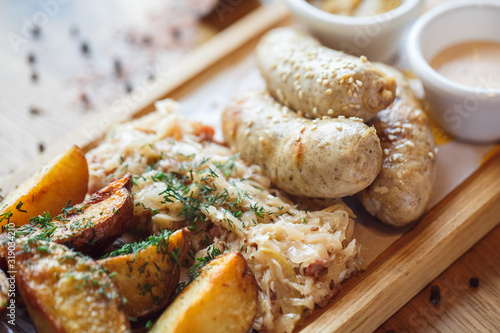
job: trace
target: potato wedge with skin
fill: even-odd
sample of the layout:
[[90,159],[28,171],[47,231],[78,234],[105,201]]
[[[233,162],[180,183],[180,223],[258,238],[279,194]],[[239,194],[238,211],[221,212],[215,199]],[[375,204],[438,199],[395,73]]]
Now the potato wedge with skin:
[[121,296],[127,300],[124,306],[124,311],[128,316],[137,318],[149,315],[165,307],[171,299],[179,281],[180,269],[179,265],[190,249],[190,239],[191,235],[188,229],[182,229],[172,234],[166,231],[162,232],[159,236],[152,236],[143,242],[136,243],[128,248],[127,252],[133,251],[134,246],[138,250],[131,253],[107,258],[99,260],[98,263],[110,273],[110,277],[117,288]]
[[217,257],[202,268],[201,274],[188,285],[165,311],[152,328],[151,333],[165,333],[175,332],[179,333],[198,332],[240,332],[244,333],[249,332],[257,310],[257,285],[254,277],[248,270],[246,261],[240,253],[226,253]]
[[[131,192],[132,182],[132,176],[128,174],[121,179],[115,181],[93,194],[90,198],[75,206],[63,209],[63,213],[53,219],[40,217],[35,218],[29,223],[15,229],[15,238],[46,239],[69,247],[77,251],[85,253],[97,253],[124,233],[130,226],[133,214],[133,196]],[[7,232],[0,235],[0,243],[6,243]],[[0,257],[6,258],[5,249],[0,246]]]
[[7,277],[5,274],[1,269],[0,271],[0,314],[7,308],[9,301],[9,296],[8,298],[9,290],[9,280],[8,282]]
[[0,204],[0,216],[5,217],[0,219],[0,226],[4,227],[9,222],[19,226],[30,222],[30,218],[41,214],[44,212],[49,212],[54,215],[58,214],[68,201],[75,202],[81,202],[85,197],[87,190],[89,175],[87,161],[83,152],[79,147],[73,146],[62,156],[57,158],[46,166],[36,175],[29,179],[6,197],[4,201]]
[[16,284],[38,333],[51,332],[77,332],[81,333],[88,332],[96,333],[103,332],[130,332],[130,325],[125,314],[121,309],[121,298],[116,288],[102,267],[89,257],[85,257],[70,250],[65,246],[51,242],[36,240],[19,240],[16,245],[15,255],[16,263]]

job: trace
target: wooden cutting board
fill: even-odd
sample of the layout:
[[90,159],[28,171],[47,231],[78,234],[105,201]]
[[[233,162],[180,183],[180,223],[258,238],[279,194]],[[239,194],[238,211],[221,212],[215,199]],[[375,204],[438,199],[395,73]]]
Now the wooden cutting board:
[[[391,245],[370,264],[367,270],[347,282],[340,293],[328,307],[314,312],[301,329],[306,332],[366,332],[373,331],[411,299],[430,282],[497,225],[500,220],[500,155],[497,154],[430,211],[424,219]],[[264,32],[278,25],[288,25],[290,21],[287,10],[280,4],[261,7],[219,34],[188,57],[162,81],[150,89],[146,98],[137,100],[131,97],[123,101],[128,111],[116,115],[111,122],[98,118],[48,151],[39,159],[0,183],[0,188],[11,189],[34,172],[46,161],[75,143],[87,150],[93,147],[113,122],[126,120],[152,111],[154,101],[167,97],[179,99],[192,92],[220,72],[239,62],[251,52]]]

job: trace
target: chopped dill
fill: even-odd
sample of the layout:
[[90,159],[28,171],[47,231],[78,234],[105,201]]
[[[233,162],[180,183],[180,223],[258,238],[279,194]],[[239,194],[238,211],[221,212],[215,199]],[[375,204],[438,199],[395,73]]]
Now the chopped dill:
[[150,246],[156,246],[158,252],[163,252],[168,250],[169,241],[170,235],[174,232],[166,230],[162,230],[159,235],[151,235],[145,240],[137,242],[124,244],[120,249],[111,252],[102,257],[105,258],[112,257],[134,253],[134,257],[136,258],[138,252]]

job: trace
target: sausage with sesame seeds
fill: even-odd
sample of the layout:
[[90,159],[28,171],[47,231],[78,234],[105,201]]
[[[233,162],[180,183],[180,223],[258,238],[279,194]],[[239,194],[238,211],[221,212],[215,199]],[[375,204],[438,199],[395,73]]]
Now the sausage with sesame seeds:
[[257,63],[261,73],[272,96],[282,103],[309,118],[328,116],[335,117],[341,115],[348,117],[357,117],[366,121],[374,117],[376,113],[388,107],[394,100],[396,87],[393,78],[389,78],[375,66],[367,61],[365,57],[358,58],[322,46],[313,38],[301,34],[290,28],[280,28],[272,31],[262,38],[256,50]]
[[387,65],[377,64],[378,67],[389,75],[396,77],[398,87],[396,94],[396,99],[390,107],[380,112],[372,122],[380,139],[384,154],[382,168],[379,174],[373,183],[359,194],[359,198],[368,212],[380,219],[384,223],[397,226],[405,225],[417,219],[425,210],[430,198],[435,178],[435,159],[436,147],[427,116],[421,109],[420,104],[402,73]]
[[325,198],[335,198],[354,194],[367,187],[375,178],[379,172],[382,158],[382,152],[378,138],[374,129],[369,127],[359,119],[346,117],[312,120],[301,117],[266,94],[248,93],[233,101],[222,114],[222,128],[226,142],[240,152],[241,158],[251,164],[256,164],[262,167],[263,171],[277,187],[294,195]]

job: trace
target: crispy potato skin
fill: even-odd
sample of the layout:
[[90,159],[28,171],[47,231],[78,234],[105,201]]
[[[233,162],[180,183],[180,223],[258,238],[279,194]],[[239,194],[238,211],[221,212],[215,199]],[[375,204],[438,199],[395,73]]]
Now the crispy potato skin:
[[[16,230],[16,237],[25,237],[30,238],[45,237],[56,243],[63,244],[74,250],[84,253],[97,253],[110,244],[130,227],[134,208],[131,190],[132,184],[132,176],[128,174],[121,179],[115,181],[95,193],[88,199],[77,205],[68,213],[52,220],[49,227],[45,227],[35,224],[24,225]],[[5,243],[7,234],[3,233],[0,237],[0,243]],[[0,246],[0,257],[6,258],[4,248]],[[56,228],[50,235],[46,235],[47,230]]]
[[[73,202],[81,202],[85,197],[89,177],[88,166],[84,153],[79,147],[74,146],[63,155],[42,169],[41,173],[36,175],[20,186],[6,198],[4,202],[0,203],[0,215],[10,212],[12,214],[9,221],[19,226],[30,222],[30,218],[41,214],[44,212],[49,212],[53,215],[57,215],[70,199]],[[7,219],[3,219],[0,224],[3,228],[7,223]],[[20,209],[15,208],[22,202]]]
[[78,255],[62,245],[44,241],[30,241],[24,240],[17,242],[16,253],[16,284],[24,300],[31,318],[38,332],[52,332],[63,333],[76,332],[80,333],[87,332],[130,332],[129,322],[121,308],[121,300],[115,287],[101,266],[90,258]]
[[394,99],[396,86],[394,80],[388,77],[376,67],[365,59],[352,56],[322,46],[313,38],[302,34],[290,28],[279,28],[271,31],[261,39],[256,50],[257,63],[271,95],[279,101],[294,110],[299,111],[309,118],[315,118],[325,116],[334,116],[358,117],[365,121],[374,117],[378,111],[382,110],[389,106]]
[[427,116],[422,110],[419,102],[416,98],[403,75],[392,67],[381,64],[377,65],[389,75],[396,77],[398,82],[397,97],[394,103],[388,108],[377,115],[373,122],[385,153],[381,171],[373,183],[358,195],[368,212],[380,219],[384,223],[396,226],[403,226],[417,219],[425,210],[431,196],[435,175],[435,142]]
[[208,265],[203,268],[200,275],[180,293],[174,301],[165,311],[155,324],[151,331],[153,333],[168,333],[173,332],[180,333],[203,332],[207,333],[214,332],[237,332],[245,333],[249,331],[257,310],[257,285],[254,277],[247,269],[246,261],[240,253],[225,253],[211,261]]
[[149,315],[165,307],[170,300],[178,284],[180,271],[178,262],[182,261],[190,249],[190,232],[186,229],[181,229],[170,236],[163,246],[159,247],[155,245],[150,246],[134,255],[135,253],[102,259],[97,262],[110,273],[116,273],[111,278],[121,296],[125,297],[127,301],[124,306],[124,310],[127,316],[138,318]]
[[9,294],[9,283],[5,274],[1,269],[0,272],[0,314],[7,308],[9,301],[8,292]]
[[367,126],[360,119],[334,119],[312,120],[301,117],[266,94],[249,93],[234,101],[227,107],[222,116],[222,125],[224,137],[227,143],[241,153],[241,158],[251,164],[260,165],[265,173],[277,187],[292,194],[306,197],[335,198],[354,194],[367,187],[376,177],[380,169],[382,158],[382,152],[379,141],[374,129]]

